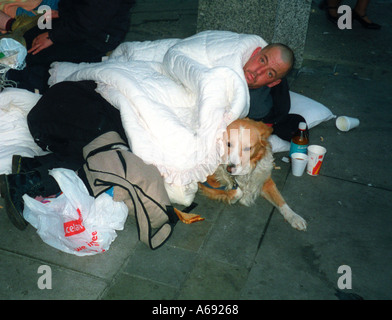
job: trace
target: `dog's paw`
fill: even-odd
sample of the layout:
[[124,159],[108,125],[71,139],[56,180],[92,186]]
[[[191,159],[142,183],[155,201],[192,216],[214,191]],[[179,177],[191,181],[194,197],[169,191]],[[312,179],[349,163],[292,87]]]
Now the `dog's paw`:
[[228,191],[230,200],[229,201],[230,204],[234,204],[235,203],[240,199],[242,198],[243,194],[242,190],[238,187],[237,189],[233,189]]
[[306,231],[307,227],[307,222],[301,216],[297,214],[286,204],[285,203],[280,210],[286,221],[289,222],[292,227],[298,230],[302,231]]
[[302,217],[297,214],[294,213],[291,217],[287,218],[287,220],[291,225],[294,228],[301,231],[306,231],[307,227],[307,225],[306,221]]

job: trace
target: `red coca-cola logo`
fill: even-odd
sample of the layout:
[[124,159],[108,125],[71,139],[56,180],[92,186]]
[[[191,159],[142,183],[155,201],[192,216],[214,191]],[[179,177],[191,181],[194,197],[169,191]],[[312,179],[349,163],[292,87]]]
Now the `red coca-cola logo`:
[[70,221],[64,223],[64,229],[65,237],[73,236],[74,235],[79,234],[85,231],[85,227],[82,224],[83,221],[81,213],[79,207],[77,210],[79,217],[79,219]]

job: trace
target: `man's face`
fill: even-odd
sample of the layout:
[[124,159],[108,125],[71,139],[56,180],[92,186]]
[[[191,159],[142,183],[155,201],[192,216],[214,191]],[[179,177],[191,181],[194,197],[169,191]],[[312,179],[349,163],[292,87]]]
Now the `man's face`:
[[243,68],[246,80],[249,88],[252,89],[259,88],[265,86],[272,87],[280,83],[282,77],[289,68],[288,64],[282,61],[280,52],[279,48],[275,48],[275,47],[263,49],[259,47],[253,53],[250,59],[246,63]]

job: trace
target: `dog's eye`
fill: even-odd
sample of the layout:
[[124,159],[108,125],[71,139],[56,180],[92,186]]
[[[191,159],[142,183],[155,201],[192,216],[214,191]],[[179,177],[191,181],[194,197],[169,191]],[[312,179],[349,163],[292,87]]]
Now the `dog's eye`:
[[227,142],[227,147],[229,147],[230,149],[231,145],[230,142]]

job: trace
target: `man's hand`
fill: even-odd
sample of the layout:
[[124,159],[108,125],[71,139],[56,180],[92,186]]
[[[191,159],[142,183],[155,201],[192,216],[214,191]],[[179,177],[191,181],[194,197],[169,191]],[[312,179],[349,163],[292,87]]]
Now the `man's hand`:
[[32,43],[32,47],[28,50],[28,53],[32,53],[34,55],[47,48],[51,46],[53,43],[49,37],[48,31],[39,35],[34,39]]

